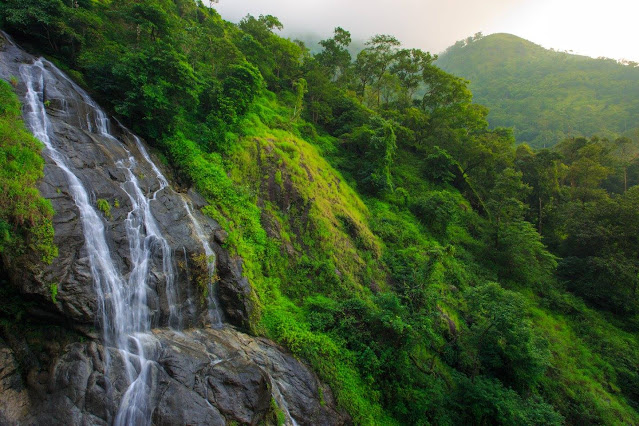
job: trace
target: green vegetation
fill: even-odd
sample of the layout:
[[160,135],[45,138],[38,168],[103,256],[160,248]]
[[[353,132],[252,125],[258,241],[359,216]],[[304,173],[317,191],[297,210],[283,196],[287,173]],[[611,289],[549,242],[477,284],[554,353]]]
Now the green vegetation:
[[111,206],[109,202],[107,200],[103,199],[97,199],[96,204],[97,207],[107,218],[111,218]]
[[14,260],[30,253],[36,253],[42,261],[50,263],[57,254],[57,248],[53,243],[53,228],[52,224],[53,210],[49,201],[41,197],[36,187],[36,183],[43,175],[44,161],[40,155],[41,145],[26,129],[21,119],[21,111],[19,102],[10,85],[0,80],[0,253]]
[[124,121],[161,150],[182,181],[193,185],[210,203],[203,210],[229,231],[228,249],[242,256],[257,308],[249,330],[278,341],[311,365],[358,424],[552,424],[639,423],[639,348],[637,336],[637,248],[632,227],[639,223],[638,170],[625,140],[567,139],[556,150],[535,152],[523,144],[516,149],[512,130],[487,127],[488,109],[474,103],[467,82],[437,68],[430,53],[402,48],[392,35],[374,36],[354,60],[349,53],[350,33],[338,27],[315,57],[301,44],[273,34],[282,24],[273,16],[246,17],[237,26],[223,21],[215,11],[190,0],[76,2],[77,8],[55,0],[8,0],[0,5],[1,24],[25,43],[32,43],[65,66]]
[[270,420],[275,424],[279,426],[285,425],[286,421],[286,417],[285,413],[281,410],[277,404],[277,402],[272,398],[271,397],[270,408],[274,418]]
[[514,128],[516,139],[537,148],[549,147],[568,136],[589,136],[597,135],[613,138],[623,135],[637,137],[636,117],[639,112],[639,70],[636,63],[621,64],[614,60],[605,58],[596,59],[545,49],[526,40],[507,34],[495,34],[484,37],[479,34],[458,42],[439,57],[436,64],[448,72],[468,79],[476,101],[490,108],[489,120],[492,126],[505,126]]
[[56,283],[51,283],[49,287],[51,296],[51,299],[54,304],[57,304],[58,284]]

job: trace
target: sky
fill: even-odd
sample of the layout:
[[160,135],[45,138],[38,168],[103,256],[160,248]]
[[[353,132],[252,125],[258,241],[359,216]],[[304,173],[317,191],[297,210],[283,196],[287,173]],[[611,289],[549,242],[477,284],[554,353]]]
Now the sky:
[[437,54],[458,41],[479,32],[485,35],[502,32],[514,34],[546,47],[596,57],[602,56],[615,59],[625,59],[639,62],[639,0],[399,0],[392,1],[368,0],[220,0],[213,6],[225,19],[236,22],[249,13],[253,15],[270,14],[278,17],[284,26],[283,35],[290,37],[312,35],[322,38],[330,37],[334,27],[340,26],[351,32],[353,39],[364,40],[375,34],[393,34],[407,47],[423,49]]

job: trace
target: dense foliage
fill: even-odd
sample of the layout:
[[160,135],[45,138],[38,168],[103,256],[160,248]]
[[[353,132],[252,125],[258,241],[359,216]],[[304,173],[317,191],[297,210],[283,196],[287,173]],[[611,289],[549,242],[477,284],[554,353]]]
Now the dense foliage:
[[611,59],[603,58],[598,59],[545,49],[526,40],[507,34],[495,34],[484,37],[480,34],[460,41],[439,56],[437,64],[445,70],[468,79],[476,101],[490,108],[489,120],[491,125],[513,127],[518,142],[525,142],[534,147],[550,147],[566,137],[601,135],[612,138],[623,135],[632,135],[636,138],[637,127],[635,119],[639,111],[639,70],[636,63],[631,62],[623,64]]
[[14,261],[30,253],[36,253],[42,261],[50,263],[57,254],[57,249],[53,243],[54,232],[52,222],[53,210],[49,201],[43,198],[36,187],[36,183],[43,175],[44,161],[40,155],[41,145],[26,129],[20,117],[21,113],[20,104],[11,86],[6,82],[0,80],[0,253]]
[[223,21],[215,11],[191,0],[109,1],[8,0],[0,4],[1,25],[22,41],[51,56],[167,157],[182,182],[194,185],[211,204],[203,209],[231,232],[227,247],[242,256],[258,308],[250,330],[274,339],[308,362],[333,389],[339,403],[360,424],[550,424],[639,423],[639,349],[636,331],[637,241],[625,231],[639,223],[636,171],[622,141],[567,139],[557,150],[535,152],[523,145],[516,149],[512,130],[488,127],[486,108],[474,103],[467,82],[437,68],[428,52],[403,48],[393,36],[375,35],[355,59],[349,54],[350,34],[340,27],[314,57],[302,44],[275,35],[283,25],[273,16],[246,17],[237,25]]

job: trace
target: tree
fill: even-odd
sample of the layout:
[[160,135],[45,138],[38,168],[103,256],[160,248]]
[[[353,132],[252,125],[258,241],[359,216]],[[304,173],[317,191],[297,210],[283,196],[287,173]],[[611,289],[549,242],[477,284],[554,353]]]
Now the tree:
[[257,18],[248,15],[239,22],[239,28],[252,37],[252,40],[247,38],[243,44],[253,56],[251,58],[257,65],[269,88],[276,90],[282,89],[282,83],[286,83],[288,87],[292,86],[293,81],[299,77],[300,65],[305,51],[304,47],[287,39],[276,36],[273,30],[280,30],[284,27],[276,17],[269,15],[261,15]]
[[565,281],[568,289],[601,308],[609,310],[620,315],[628,315],[636,313],[639,309],[639,300],[637,292],[639,284],[639,244],[635,237],[639,231],[639,187],[635,186],[622,195],[611,197],[606,196],[584,202],[571,202],[560,211],[564,226],[562,230],[564,237],[558,251],[563,257],[559,264],[558,276]]
[[369,123],[355,129],[348,137],[355,152],[363,158],[359,168],[356,172],[363,187],[366,191],[373,194],[377,194],[383,191],[392,190],[391,167],[396,148],[396,137],[392,125],[378,116],[374,116]]
[[291,122],[296,121],[302,112],[303,106],[304,95],[308,92],[308,85],[306,79],[301,78],[294,83],[294,87],[296,95],[295,102],[291,119]]
[[528,204],[531,208],[532,212],[536,213],[537,230],[541,235],[543,230],[543,225],[544,209],[552,208],[551,202],[558,196],[560,189],[560,182],[562,174],[562,165],[560,161],[560,154],[546,149],[534,153],[528,145],[522,144],[517,147],[516,154],[516,162],[517,169],[521,171],[523,175],[523,182],[529,185],[532,189]]
[[447,73],[434,65],[430,64],[423,68],[422,75],[422,79],[426,86],[426,91],[422,101],[422,106],[424,110],[432,112],[438,109],[449,108],[456,106],[462,106],[470,104],[472,100],[472,94],[468,87],[469,81],[460,78]]
[[[485,107],[472,103],[472,94],[468,88],[469,82],[449,74],[431,64],[426,66],[422,74],[426,90],[421,105],[423,111],[429,115],[428,131],[427,138],[449,151],[452,155],[456,156],[456,151],[462,151],[469,138],[476,134],[485,132],[488,124],[486,118],[488,111]],[[441,142],[446,140],[446,144]]]
[[240,21],[239,26],[242,30],[248,33],[261,42],[263,42],[269,39],[275,29],[282,30],[283,26],[277,18],[271,15],[260,15],[257,19],[249,14]]
[[417,49],[402,49],[397,52],[395,59],[395,63],[391,66],[391,73],[397,75],[406,93],[407,100],[411,103],[417,89],[422,81],[425,67],[432,64],[436,57],[431,56],[430,53]]
[[391,65],[395,57],[397,49],[401,44],[395,37],[387,35],[376,35],[369,40],[366,44],[367,47],[358,54],[355,64],[356,74],[360,80],[360,96],[364,98],[367,86],[375,87],[376,103],[379,108],[381,101],[381,82],[384,75]]
[[[526,207],[522,200],[530,190],[530,187],[522,182],[522,174],[511,168],[507,168],[499,175],[494,188],[491,193],[491,197],[488,203],[493,219],[498,225],[522,218]],[[498,246],[498,237],[497,235],[496,246]]]
[[617,148],[621,151],[621,161],[620,161],[623,172],[624,190],[624,194],[628,188],[628,168],[631,163],[638,157],[636,156],[631,158],[628,152],[629,148],[632,144],[632,140],[626,137],[622,137],[616,139],[614,143]]
[[41,45],[41,49],[60,55],[69,53],[72,60],[76,59],[77,48],[84,43],[83,33],[92,26],[98,26],[98,20],[86,13],[86,9],[94,6],[90,2],[83,0],[74,3],[79,7],[70,7],[60,0],[8,0],[0,3],[0,15],[4,29],[27,37]]
[[334,35],[332,38],[320,41],[319,44],[325,49],[315,56],[321,66],[327,70],[332,81],[336,81],[341,77],[345,75],[346,70],[350,67],[352,58],[348,48],[351,42],[351,36],[349,32],[337,26],[334,31]]
[[481,373],[493,375],[518,390],[522,391],[532,388],[543,374],[549,364],[550,356],[546,341],[535,334],[530,321],[527,317],[527,302],[521,294],[503,289],[498,283],[485,283],[469,289],[465,295],[469,305],[467,321],[471,333],[464,336],[463,345],[470,354],[471,377],[475,378]]

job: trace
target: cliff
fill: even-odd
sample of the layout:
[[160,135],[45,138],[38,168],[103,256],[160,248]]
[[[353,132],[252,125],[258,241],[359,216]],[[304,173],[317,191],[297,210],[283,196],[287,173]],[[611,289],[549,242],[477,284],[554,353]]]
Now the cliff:
[[9,253],[3,254],[4,275],[32,324],[3,324],[0,335],[0,424],[183,424],[270,423],[345,424],[350,420],[336,409],[330,390],[303,364],[273,342],[245,334],[254,307],[251,287],[242,274],[242,260],[229,255],[223,247],[225,235],[217,223],[198,212],[205,202],[194,191],[178,191],[169,183],[172,172],[152,158],[143,141],[105,114],[85,92],[49,62],[27,54],[8,39],[3,39],[0,55],[0,77],[15,82],[27,126],[44,144],[45,176],[38,186],[42,195],[51,201],[55,211],[53,220],[59,255],[50,265],[26,261]]

